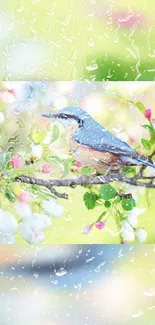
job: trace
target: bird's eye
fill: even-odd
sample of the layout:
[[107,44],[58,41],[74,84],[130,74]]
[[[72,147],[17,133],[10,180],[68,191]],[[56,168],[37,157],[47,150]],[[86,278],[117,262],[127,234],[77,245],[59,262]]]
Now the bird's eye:
[[79,119],[79,127],[82,127],[84,122],[82,119]]

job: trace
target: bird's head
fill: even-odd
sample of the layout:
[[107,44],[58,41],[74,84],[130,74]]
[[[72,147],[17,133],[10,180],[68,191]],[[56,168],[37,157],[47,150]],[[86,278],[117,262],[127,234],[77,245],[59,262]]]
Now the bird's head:
[[89,118],[89,116],[85,111],[80,108],[76,107],[66,107],[62,109],[55,113],[46,113],[41,115],[48,118],[55,118],[59,120],[63,123],[64,121],[65,125],[67,123],[71,123],[76,121],[78,123],[79,127],[82,127],[85,119],[88,118]]

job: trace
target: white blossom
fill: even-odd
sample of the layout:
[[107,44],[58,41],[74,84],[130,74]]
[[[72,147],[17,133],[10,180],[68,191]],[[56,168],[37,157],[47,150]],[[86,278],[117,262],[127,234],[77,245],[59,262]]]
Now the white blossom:
[[135,230],[135,236],[138,242],[142,243],[145,242],[146,238],[147,238],[147,234],[146,230],[142,228],[139,228]]
[[127,215],[128,220],[131,226],[135,228],[138,223],[138,219],[137,217],[145,212],[146,209],[141,208],[143,209],[141,209],[136,207],[135,208],[128,212]]
[[52,135],[51,132],[48,132],[46,136],[43,141],[43,144],[50,144],[52,139]]
[[129,215],[127,219],[130,225],[135,228],[138,223],[138,219],[136,215]]
[[20,232],[23,238],[30,243],[35,244],[42,242],[45,238],[43,231],[43,230],[51,225],[51,221],[49,217],[45,215],[37,213],[35,213],[31,215],[31,217],[24,219],[20,226]]
[[23,219],[30,218],[32,214],[32,211],[30,205],[26,203],[18,201],[16,201],[14,205],[16,211],[19,216]]
[[119,189],[124,191],[125,195],[126,194],[132,193],[132,195],[136,202],[139,200],[140,196],[144,195],[145,191],[145,188],[143,187],[138,187],[138,188],[135,186],[128,184],[124,183],[120,183],[119,185]]
[[42,146],[38,144],[36,145],[33,144],[31,147],[32,149],[32,156],[39,159],[42,157]]
[[32,214],[31,218],[29,218],[27,222],[35,229],[35,231],[45,230],[44,229],[49,227],[52,223],[49,217],[45,215],[37,213],[33,213],[35,214]]
[[0,235],[0,244],[15,244],[16,243],[15,236],[11,234],[7,234],[9,235]]
[[54,218],[58,218],[62,216],[64,212],[64,207],[60,204],[57,202],[57,200],[51,198],[50,200],[43,200],[42,205],[43,210],[49,215],[53,217]]
[[142,214],[147,210],[144,208],[139,208],[135,207],[135,208],[128,212],[128,216],[134,215],[137,216]]
[[130,225],[128,221],[122,221],[121,224],[122,226],[121,233],[123,240],[126,240],[127,242],[132,241],[135,239],[135,235],[134,230],[131,225]]
[[40,230],[41,231],[37,231],[36,232],[35,227],[34,227],[27,221],[23,221],[20,226],[20,232],[22,237],[28,242],[32,244],[38,244],[42,242],[45,238],[44,232]]
[[16,219],[10,212],[0,209],[0,234],[4,235],[7,234],[12,234],[16,232],[18,227],[18,223]]

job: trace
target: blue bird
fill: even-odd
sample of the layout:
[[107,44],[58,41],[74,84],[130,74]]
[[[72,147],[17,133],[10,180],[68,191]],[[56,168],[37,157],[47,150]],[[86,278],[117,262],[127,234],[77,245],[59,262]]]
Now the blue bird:
[[88,166],[94,170],[98,173],[100,173],[106,170],[115,171],[119,170],[125,166],[133,166],[140,165],[149,166],[155,168],[155,166],[152,161],[142,156],[133,149],[126,143],[120,140],[92,118],[87,112],[82,109],[78,107],[65,107],[56,113],[52,113],[42,114],[42,116],[49,118],[55,118],[62,122],[66,126],[66,131],[69,147],[71,150],[75,159],[80,161],[84,165]]

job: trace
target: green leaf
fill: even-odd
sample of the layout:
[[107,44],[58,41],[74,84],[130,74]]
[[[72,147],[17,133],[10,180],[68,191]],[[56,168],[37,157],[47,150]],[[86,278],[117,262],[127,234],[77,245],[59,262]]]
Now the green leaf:
[[115,187],[114,189],[110,184],[103,184],[105,185],[101,185],[100,190],[100,192],[101,198],[107,201],[115,197],[116,193]]
[[109,201],[105,201],[104,206],[107,208],[111,207],[111,202]]
[[122,201],[122,207],[125,211],[129,211],[133,209],[135,206],[136,208],[136,201],[132,198],[123,198]]
[[53,142],[58,139],[59,135],[59,129],[57,125],[54,125],[52,129],[52,137],[51,141]]
[[70,169],[72,162],[72,161],[70,158],[69,160],[65,160],[63,163],[63,172],[61,178],[63,178],[68,175],[69,171],[70,173]]
[[120,203],[121,199],[120,196],[116,196],[114,201],[116,202],[114,203]]
[[104,211],[98,218],[95,223],[96,223],[102,220],[106,213],[106,211]]
[[10,161],[11,157],[8,153],[0,153],[0,168],[1,170],[6,168],[9,161]]
[[140,110],[140,112],[144,114],[146,110],[146,108],[142,102],[135,102],[136,107]]
[[125,171],[127,175],[128,174],[136,175],[136,168],[135,167],[127,166],[125,167],[123,167],[122,170],[124,173]]
[[120,221],[128,220],[127,219],[127,217],[125,216],[123,216],[125,215],[120,213],[119,216]]
[[84,176],[91,176],[93,171],[92,170],[92,169],[86,166],[83,166],[81,169],[81,175]]
[[149,142],[151,146],[154,145],[155,145],[155,136],[153,135],[150,140]]
[[146,150],[150,151],[151,147],[151,145],[150,141],[147,140],[143,138],[142,137],[141,142],[142,144]]
[[150,132],[150,133],[154,133],[155,135],[155,131],[153,127],[149,125],[143,125],[141,126]]
[[6,187],[5,194],[5,195],[9,201],[14,202],[15,200],[15,196],[12,191],[11,191],[7,188]]
[[62,159],[61,159],[57,156],[50,156],[46,155],[46,157],[45,157],[47,162],[57,165],[61,164],[62,163]]
[[96,201],[98,198],[98,197],[95,192],[86,192],[83,197],[83,199],[87,208],[89,209],[93,209],[95,206]]

